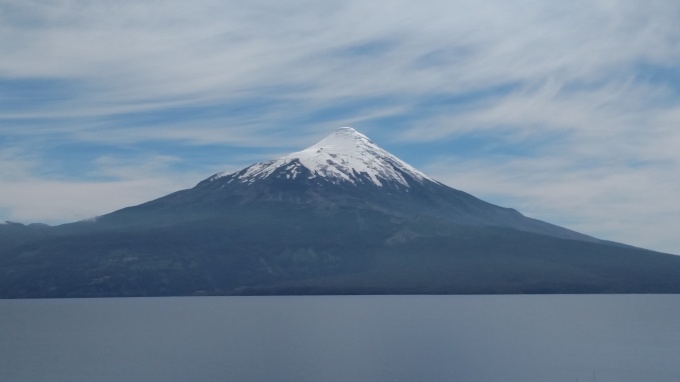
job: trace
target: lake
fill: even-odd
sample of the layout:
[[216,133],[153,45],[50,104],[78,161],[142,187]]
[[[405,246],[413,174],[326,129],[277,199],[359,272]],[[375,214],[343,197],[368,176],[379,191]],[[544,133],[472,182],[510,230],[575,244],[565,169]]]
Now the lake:
[[480,381],[657,382],[680,382],[680,295],[526,295],[518,296],[321,296],[299,297],[206,297],[20,300],[0,300],[0,381],[128,381]]

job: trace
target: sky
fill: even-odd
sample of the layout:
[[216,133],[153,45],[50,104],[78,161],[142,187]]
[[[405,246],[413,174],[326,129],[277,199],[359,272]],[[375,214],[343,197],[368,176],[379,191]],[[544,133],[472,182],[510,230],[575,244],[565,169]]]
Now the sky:
[[217,172],[235,170],[311,146],[340,126],[352,126],[377,144],[441,182],[495,204],[514,208],[527,215],[600,238],[680,255],[680,13],[680,2],[673,0],[628,1],[624,0],[558,0],[332,1],[158,1],[0,0],[0,220],[57,224],[90,218],[187,188]]

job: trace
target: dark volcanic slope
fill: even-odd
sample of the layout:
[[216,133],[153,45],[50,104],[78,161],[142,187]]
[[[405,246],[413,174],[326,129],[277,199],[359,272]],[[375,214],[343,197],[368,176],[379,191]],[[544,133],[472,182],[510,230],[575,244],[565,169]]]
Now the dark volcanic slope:
[[521,215],[515,210],[499,207],[436,182],[372,143],[367,137],[345,127],[310,148],[270,162],[253,165],[236,173],[215,175],[192,188],[138,206],[122,209],[89,222],[80,222],[56,227],[0,225],[0,298],[49,297],[256,294],[459,293],[680,293],[680,257],[605,242]]
[[267,163],[258,163],[235,173],[215,175],[198,184],[195,188],[179,192],[139,206],[122,210],[97,219],[100,225],[114,224],[128,227],[131,223],[159,225],[186,220],[199,220],[207,216],[229,214],[234,203],[239,204],[272,201],[307,204],[321,209],[342,207],[374,209],[392,215],[406,217],[428,216],[463,225],[488,226],[500,226],[558,237],[597,241],[588,236],[527,217],[512,209],[496,206],[433,180],[376,145],[365,136],[349,128],[342,128],[319,143],[304,150]]

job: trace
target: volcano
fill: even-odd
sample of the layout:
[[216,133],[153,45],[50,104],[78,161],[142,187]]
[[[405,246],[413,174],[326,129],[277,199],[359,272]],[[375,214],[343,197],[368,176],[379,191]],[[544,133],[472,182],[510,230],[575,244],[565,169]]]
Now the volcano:
[[487,294],[548,293],[680,293],[680,257],[606,241],[525,216],[513,209],[496,206],[436,181],[385,150],[352,128],[342,127],[309,148],[234,172],[216,174],[188,189],[136,206],[125,208],[90,220],[57,226],[0,224],[0,298],[272,294]]

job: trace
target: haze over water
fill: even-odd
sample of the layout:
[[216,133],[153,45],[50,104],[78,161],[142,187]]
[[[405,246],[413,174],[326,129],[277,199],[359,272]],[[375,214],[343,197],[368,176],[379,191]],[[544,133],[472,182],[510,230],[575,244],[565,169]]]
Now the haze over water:
[[657,382],[680,381],[680,295],[535,295],[531,296],[361,296],[161,298],[0,300],[0,381],[414,381],[537,381]]

